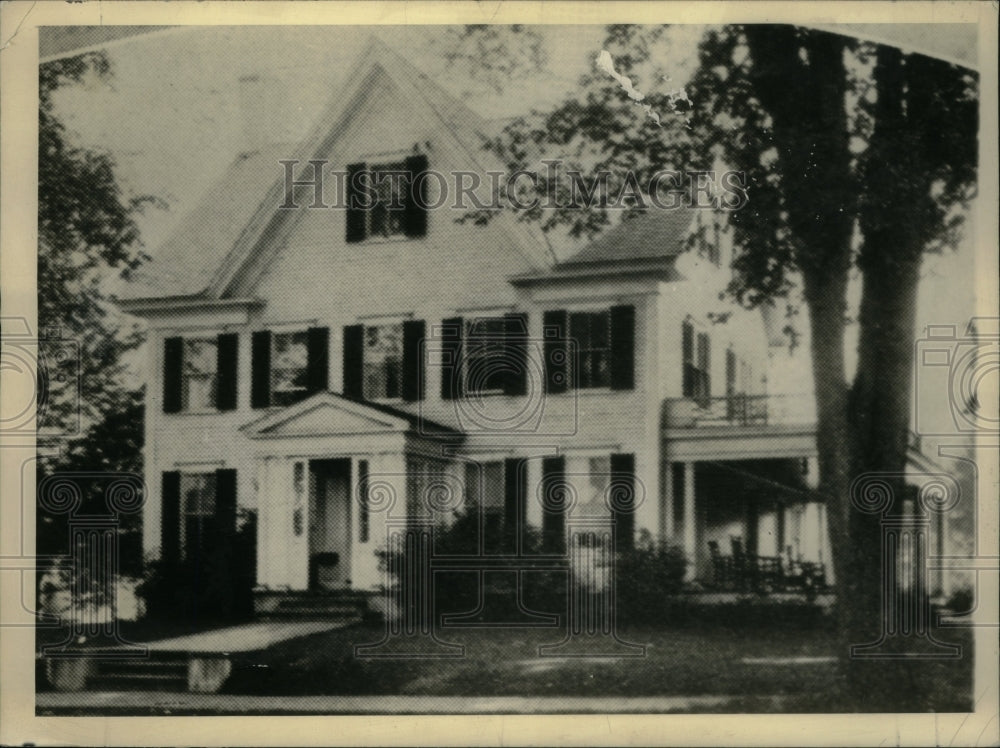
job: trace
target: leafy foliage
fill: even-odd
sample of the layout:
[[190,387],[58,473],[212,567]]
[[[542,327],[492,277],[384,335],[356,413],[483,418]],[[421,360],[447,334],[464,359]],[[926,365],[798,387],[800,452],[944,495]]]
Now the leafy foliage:
[[58,360],[62,341],[71,341],[78,350],[81,391],[51,389],[39,422],[40,432],[65,422],[79,404],[85,425],[101,419],[106,414],[123,409],[128,398],[120,382],[123,352],[138,345],[141,339],[138,328],[126,325],[111,305],[110,279],[116,275],[125,278],[145,260],[135,219],[136,211],[156,200],[148,196],[126,197],[117,181],[114,161],[110,155],[75,146],[64,124],[55,115],[54,96],[59,87],[80,83],[88,77],[109,78],[112,69],[105,54],[97,52],[46,63],[40,67],[39,147],[38,286],[39,355],[43,362]]

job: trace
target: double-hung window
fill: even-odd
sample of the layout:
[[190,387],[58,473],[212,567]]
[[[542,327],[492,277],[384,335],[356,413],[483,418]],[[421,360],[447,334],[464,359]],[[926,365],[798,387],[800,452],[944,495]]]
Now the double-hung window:
[[364,397],[369,400],[390,399],[399,399],[402,395],[403,359],[403,323],[364,327],[364,350],[363,359]]
[[558,393],[573,389],[590,389],[633,390],[635,385],[636,339],[636,311],[633,305],[621,305],[603,309],[574,311],[549,310],[544,313],[543,330],[546,393]]
[[212,538],[213,524],[216,512],[216,473],[182,473],[180,478],[181,488],[181,510],[183,518],[180,529],[181,534],[180,543],[184,559],[189,560],[202,558],[208,550]]
[[469,319],[466,342],[466,349],[464,358],[465,392],[471,395],[493,394],[504,392],[506,381],[513,368],[513,363],[509,358],[506,333],[506,320],[502,317]]
[[217,364],[217,346],[215,338],[185,338],[184,342],[182,370],[182,409],[186,412],[194,412],[214,410],[216,406]]
[[696,332],[693,325],[689,322],[684,322],[682,329],[683,396],[694,400],[703,406],[707,406],[711,397],[710,361],[710,339],[707,333]]
[[376,164],[360,163],[350,164],[347,169],[347,200],[346,239],[348,243],[360,242],[370,238],[379,239],[402,237],[417,238],[425,236],[427,231],[427,179],[423,177],[429,166],[425,155],[414,155],[400,160]]
[[577,354],[576,381],[570,384],[578,389],[599,388],[609,387],[611,382],[610,371],[610,313],[607,309],[602,311],[572,312],[569,316],[569,329],[570,339],[575,343]]
[[234,410],[237,406],[238,333],[224,333],[216,336],[171,337],[164,340],[163,372],[163,412],[168,413],[201,413]]
[[278,406],[287,406],[301,399],[307,393],[308,344],[308,333],[304,330],[291,332],[277,332],[271,335],[272,344],[270,380],[271,386],[271,404]]

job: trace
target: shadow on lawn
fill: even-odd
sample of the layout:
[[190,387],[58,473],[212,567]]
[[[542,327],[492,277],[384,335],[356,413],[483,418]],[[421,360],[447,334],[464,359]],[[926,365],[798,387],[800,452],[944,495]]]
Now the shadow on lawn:
[[[635,697],[721,695],[734,697],[724,711],[839,712],[856,710],[856,701],[844,694],[835,660],[835,634],[829,627],[819,628],[749,626],[734,619],[729,626],[626,627],[620,638],[647,646],[644,658],[563,658],[538,656],[538,645],[558,641],[561,635],[557,629],[450,629],[439,632],[440,639],[465,645],[465,657],[446,660],[409,659],[363,660],[353,657],[354,646],[380,640],[383,630],[380,626],[360,625],[286,642],[238,662],[223,692],[234,694],[298,695],[549,696]],[[962,640],[967,655],[957,661],[919,663],[912,670],[914,677],[928,678],[934,685],[931,699],[907,704],[905,684],[901,684],[898,711],[966,711],[971,709],[972,660],[970,632],[949,632],[951,640]]]

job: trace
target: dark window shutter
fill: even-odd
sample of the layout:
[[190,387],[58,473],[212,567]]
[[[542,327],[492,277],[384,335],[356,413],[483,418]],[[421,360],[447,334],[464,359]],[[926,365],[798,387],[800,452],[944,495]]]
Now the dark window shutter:
[[176,413],[182,410],[182,378],[183,356],[183,339],[179,337],[165,338],[164,345],[163,376],[163,413]]
[[610,456],[611,479],[610,492],[612,505],[614,509],[617,551],[629,550],[634,547],[635,519],[635,455],[630,454],[614,454]]
[[402,397],[404,401],[411,402],[423,399],[425,391],[425,381],[426,372],[424,360],[424,341],[426,333],[426,326],[424,320],[409,320],[403,322]]
[[162,475],[161,504],[161,559],[168,568],[176,566],[180,558],[180,479],[181,475],[179,471],[164,471]]
[[352,164],[347,167],[346,184],[346,242],[351,243],[363,241],[366,237],[366,210],[360,207],[356,181],[365,170],[365,163]]
[[690,323],[686,322],[682,324],[682,393],[683,397],[689,398],[694,397],[695,384],[694,383],[694,331],[693,327]]
[[524,520],[526,509],[527,485],[527,472],[525,462],[522,458],[509,458],[504,461],[504,518],[503,523],[504,531],[503,535],[505,552],[516,553],[517,549],[517,539]]
[[271,386],[270,378],[271,338],[271,332],[265,330],[252,333],[251,348],[252,367],[251,378],[251,404],[253,408],[264,408],[270,406]]
[[635,380],[635,307],[630,305],[613,306],[610,311],[611,323],[611,390],[630,390],[634,388]]
[[547,393],[561,393],[567,390],[569,370],[568,351],[568,313],[564,310],[552,310],[544,312],[543,323],[543,332],[545,363],[545,389]]
[[359,400],[364,398],[363,385],[363,358],[364,330],[363,325],[344,326],[343,333],[343,394],[348,397]]
[[441,332],[442,340],[441,387],[441,399],[456,399],[461,397],[463,391],[462,382],[462,355],[463,321],[461,317],[443,319]]
[[307,335],[307,389],[310,394],[327,391],[329,382],[329,328],[325,327],[309,328]]
[[215,525],[217,536],[219,542],[231,542],[236,533],[237,487],[237,471],[233,469],[218,469],[216,473],[216,498]]
[[238,403],[238,355],[239,335],[234,333],[219,334],[217,341],[216,406],[219,411],[236,410]]
[[404,223],[406,237],[417,238],[425,236],[427,232],[428,216],[428,198],[427,179],[422,177],[428,170],[428,158],[424,155],[416,155],[405,159],[405,169],[409,176],[409,193],[406,197]]
[[504,316],[505,330],[505,354],[507,358],[505,369],[504,394],[512,396],[522,396],[528,393],[527,347],[528,331],[528,316],[524,313],[509,313]]
[[543,550],[547,553],[565,553],[565,520],[567,496],[565,474],[565,456],[543,457],[542,466],[542,489],[543,503],[542,536]]

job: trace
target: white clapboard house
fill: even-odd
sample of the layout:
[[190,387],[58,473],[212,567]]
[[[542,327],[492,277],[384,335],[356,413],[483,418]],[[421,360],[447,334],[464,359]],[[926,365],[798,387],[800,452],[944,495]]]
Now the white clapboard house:
[[[480,171],[497,168],[480,143],[487,123],[378,41],[371,43],[305,143],[256,146],[241,155],[153,258],[121,303],[124,310],[145,320],[149,328],[145,468],[149,491],[144,518],[144,551],[169,562],[189,558],[226,535],[246,513],[256,513],[256,591],[260,600],[341,590],[374,591],[384,582],[376,551],[385,546],[387,528],[411,521],[451,522],[461,512],[481,512],[485,534],[533,526],[549,552],[563,553],[574,520],[612,518],[620,549],[648,534],[685,550],[690,582],[718,583],[718,558],[738,554],[830,565],[822,504],[810,500],[815,450],[810,414],[780,395],[766,392],[770,337],[764,314],[737,309],[719,298],[729,279],[730,233],[709,211],[657,210],[619,224],[557,259],[541,238],[506,213],[484,225],[455,221],[461,213],[446,206],[424,211],[401,193],[404,210],[312,208],[313,188],[297,187],[298,209],[285,209],[285,160],[296,160],[295,179],[309,179],[308,160],[323,160],[332,170]],[[439,182],[427,179],[432,204]]]

